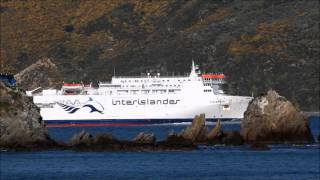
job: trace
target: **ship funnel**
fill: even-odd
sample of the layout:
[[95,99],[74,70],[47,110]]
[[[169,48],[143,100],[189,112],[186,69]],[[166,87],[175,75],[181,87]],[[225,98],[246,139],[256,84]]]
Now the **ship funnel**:
[[197,64],[196,66],[193,60],[192,61],[191,71],[189,77],[198,77],[199,73],[198,70],[199,68]]

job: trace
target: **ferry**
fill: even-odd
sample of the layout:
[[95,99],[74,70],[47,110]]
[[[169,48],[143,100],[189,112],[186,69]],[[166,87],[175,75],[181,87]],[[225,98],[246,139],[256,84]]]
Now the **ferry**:
[[151,124],[170,123],[178,123],[191,122],[195,115],[201,114],[205,114],[207,121],[226,120],[241,120],[248,105],[252,98],[248,96],[238,96],[228,95],[222,90],[222,86],[225,82],[225,75],[222,73],[206,73],[202,74],[197,65],[196,66],[192,60],[191,71],[187,76],[160,76],[160,74],[152,75],[148,73],[144,76],[113,76],[110,82],[99,82],[98,87],[94,87],[90,84],[86,85],[81,83],[77,84],[71,83],[72,84],[64,83],[61,89],[45,89],[39,88],[26,92],[28,96],[32,96],[34,102],[40,109],[40,113],[47,127],[91,126],[122,126]]

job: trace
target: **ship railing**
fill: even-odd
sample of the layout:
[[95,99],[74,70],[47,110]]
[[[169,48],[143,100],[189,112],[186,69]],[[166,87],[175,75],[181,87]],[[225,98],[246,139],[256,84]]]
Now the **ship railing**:
[[140,76],[113,76],[112,78],[118,79],[123,78],[131,78],[129,79],[136,78],[186,78],[190,77],[185,75],[173,76],[163,76],[151,75],[147,76],[149,75],[144,75]]
[[42,87],[38,87],[34,89],[29,91],[26,91],[26,95],[28,96],[41,95],[42,95],[42,92],[43,88]]

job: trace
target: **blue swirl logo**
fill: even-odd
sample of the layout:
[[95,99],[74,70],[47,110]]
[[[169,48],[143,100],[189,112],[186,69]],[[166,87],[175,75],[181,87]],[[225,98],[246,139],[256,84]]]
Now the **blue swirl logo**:
[[82,104],[84,105],[70,105],[66,103],[56,102],[59,106],[61,106],[64,110],[70,114],[76,113],[79,110],[84,108],[88,108],[90,109],[90,113],[99,112],[97,113],[103,114],[104,108],[99,102],[94,100],[90,97],[89,96],[89,100],[84,103]]

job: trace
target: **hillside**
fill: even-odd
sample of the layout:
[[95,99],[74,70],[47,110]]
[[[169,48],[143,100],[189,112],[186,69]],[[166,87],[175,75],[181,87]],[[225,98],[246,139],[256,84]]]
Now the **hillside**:
[[[115,0],[102,1],[98,0],[69,0],[61,1],[45,0],[41,1],[35,0],[23,1],[1,0],[1,53],[0,64],[1,72],[19,73],[27,67],[44,58],[50,58],[55,69],[43,76],[44,80],[36,80],[43,83],[48,77],[51,81],[40,85],[46,86],[63,81],[91,81],[108,80],[116,70],[116,75],[138,75],[142,72],[153,71],[169,74],[173,72],[183,74],[189,71],[192,57],[205,72],[216,71],[226,73],[228,83],[225,87],[226,92],[233,94],[248,95],[252,93],[257,95],[269,89],[274,89],[292,101],[299,103],[303,110],[319,110],[319,35],[319,2],[315,0],[294,1],[286,0],[259,0],[255,1],[227,0],[216,1],[198,0]],[[29,89],[40,84],[24,83],[22,87]],[[31,82],[33,77],[36,73],[22,76]]]

